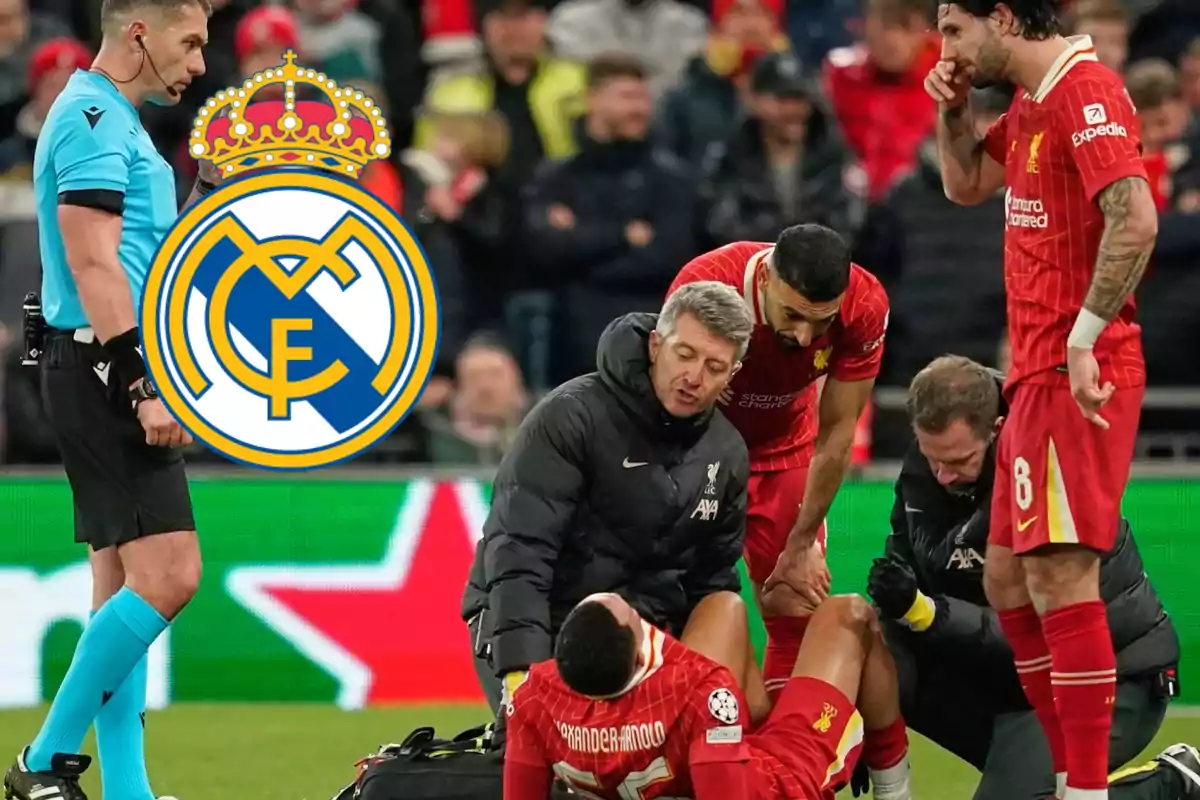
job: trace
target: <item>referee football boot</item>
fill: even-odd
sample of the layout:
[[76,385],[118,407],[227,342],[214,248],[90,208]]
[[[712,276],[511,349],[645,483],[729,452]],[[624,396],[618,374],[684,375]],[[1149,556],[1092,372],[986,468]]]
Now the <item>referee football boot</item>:
[[29,771],[25,763],[26,750],[23,750],[5,774],[3,786],[5,800],[88,800],[79,783],[79,778],[86,770],[93,759],[88,755],[56,753],[51,759],[51,770],[44,772]]
[[1167,748],[1156,757],[1156,761],[1176,771],[1182,779],[1185,787],[1182,797],[1186,800],[1195,800],[1200,799],[1200,753],[1195,746],[1183,743],[1177,743]]

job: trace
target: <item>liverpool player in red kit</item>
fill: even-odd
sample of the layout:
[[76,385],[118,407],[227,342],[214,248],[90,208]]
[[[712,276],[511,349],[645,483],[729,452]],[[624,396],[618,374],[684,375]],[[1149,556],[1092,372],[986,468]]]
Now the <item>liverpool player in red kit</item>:
[[[735,242],[698,257],[682,268],[670,290],[695,281],[716,280],[740,289],[757,322],[742,369],[733,378],[722,410],[747,443],[751,461],[744,554],[757,593],[783,581],[806,596],[814,607],[828,591],[829,576],[824,563],[824,519],[848,468],[857,422],[871,394],[882,357],[888,310],[887,296],[875,277],[851,262],[848,246],[835,231],[810,223],[786,228],[775,242]],[[769,641],[762,669],[772,693],[788,681],[804,634],[807,617],[776,617],[763,609]],[[818,403],[818,380],[825,379]]]
[[705,598],[694,610],[680,642],[644,622],[633,608],[615,594],[593,595],[579,604],[564,623],[557,639],[554,659],[534,666],[508,706],[504,797],[516,800],[546,800],[555,776],[581,797],[615,800],[689,797],[698,800],[830,800],[854,768],[862,745],[864,723],[894,730],[888,750],[862,756],[874,767],[876,800],[908,800],[907,737],[900,711],[895,669],[871,607],[858,596],[829,597],[816,612],[790,680],[773,708],[767,710],[764,687],[750,648],[745,606],[736,594],[721,591]]
[[[939,7],[944,59],[928,75],[925,87],[940,104],[939,143],[943,181],[948,198],[966,204],[981,202],[1006,186],[1005,280],[1012,365],[1006,386],[1011,411],[999,440],[985,587],[1013,650],[1022,685],[1047,734],[1063,800],[1107,799],[1108,747],[1115,682],[1115,660],[1099,585],[1099,555],[1113,546],[1139,420],[1146,375],[1132,297],[1156,240],[1157,213],[1140,155],[1138,119],[1119,77],[1100,64],[1088,37],[1062,38],[1051,0],[962,0]],[[980,140],[968,104],[969,88],[1004,81],[1018,87],[1010,110]]]

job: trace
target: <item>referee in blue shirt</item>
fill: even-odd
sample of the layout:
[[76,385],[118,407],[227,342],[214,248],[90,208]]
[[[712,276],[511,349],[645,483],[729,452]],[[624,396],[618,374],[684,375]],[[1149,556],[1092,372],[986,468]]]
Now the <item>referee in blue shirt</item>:
[[[88,544],[93,580],[93,613],[41,730],[4,775],[4,797],[17,800],[87,800],[78,783],[91,758],[77,754],[88,729],[95,722],[105,800],[154,800],[145,769],[141,714],[145,708],[148,648],[194,595],[200,579],[201,562],[184,465],[178,449],[191,439],[167,412],[147,378],[137,323],[143,283],[155,251],[177,215],[174,176],[141,124],[137,108],[146,101],[170,106],[204,69],[202,50],[208,39],[209,0],[103,0],[102,13],[103,42],[91,70],[76,72],[52,107],[37,142],[34,171],[43,271],[43,303],[48,335],[41,365],[43,393],[73,494],[76,540]],[[191,200],[215,187],[216,172],[205,164]]]

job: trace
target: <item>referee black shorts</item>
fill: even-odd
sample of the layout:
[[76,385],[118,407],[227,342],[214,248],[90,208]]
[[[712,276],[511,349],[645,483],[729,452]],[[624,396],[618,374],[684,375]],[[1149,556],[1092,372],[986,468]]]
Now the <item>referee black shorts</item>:
[[72,332],[50,331],[42,359],[42,395],[57,438],[63,465],[74,494],[75,540],[99,550],[155,534],[196,529],[182,454],[176,449],[149,445],[128,396],[98,341],[77,341]]

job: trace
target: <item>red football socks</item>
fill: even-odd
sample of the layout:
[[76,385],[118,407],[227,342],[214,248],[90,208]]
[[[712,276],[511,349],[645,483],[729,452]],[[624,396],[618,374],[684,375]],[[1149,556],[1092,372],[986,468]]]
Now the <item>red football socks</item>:
[[1001,628],[1009,642],[1014,654],[1014,661],[1022,687],[1046,735],[1055,772],[1061,774],[1067,771],[1067,763],[1063,732],[1060,726],[1051,679],[1051,655],[1043,634],[1041,620],[1032,604],[1015,609],[998,611],[998,616]]
[[883,729],[865,731],[862,755],[867,767],[873,771],[882,771],[893,767],[904,759],[908,749],[907,729],[903,718],[899,718]]
[[1042,620],[1042,628],[1052,661],[1051,679],[1057,715],[1064,737],[1068,788],[1083,790],[1104,790],[1107,786],[1109,744],[1116,682],[1116,664],[1104,603],[1098,600],[1076,604],[1046,613]]
[[801,644],[809,623],[809,617],[770,617],[763,620],[768,637],[768,642],[764,653],[763,676],[769,699],[774,702],[792,675],[797,659]]

